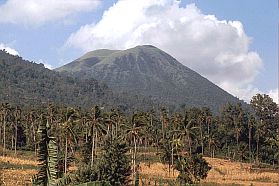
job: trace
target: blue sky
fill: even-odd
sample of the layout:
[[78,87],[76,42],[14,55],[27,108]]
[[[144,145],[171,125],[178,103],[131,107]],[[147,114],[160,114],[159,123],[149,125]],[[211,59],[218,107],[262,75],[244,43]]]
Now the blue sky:
[[229,92],[243,99],[247,100],[257,92],[271,94],[275,100],[278,93],[278,5],[276,0],[265,1],[259,0],[233,0],[229,1],[215,0],[182,0],[178,3],[174,0],[143,0],[139,1],[133,0],[107,0],[103,1],[89,0],[47,0],[0,0],[0,48],[12,49],[16,51],[24,58],[32,61],[45,63],[47,66],[58,67],[79,57],[86,52],[99,48],[113,48],[124,49],[140,44],[152,44],[169,53],[185,65],[193,69]]

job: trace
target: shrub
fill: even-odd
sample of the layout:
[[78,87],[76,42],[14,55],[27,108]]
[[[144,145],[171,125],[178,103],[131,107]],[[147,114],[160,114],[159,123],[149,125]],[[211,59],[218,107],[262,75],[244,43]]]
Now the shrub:
[[211,168],[208,163],[204,160],[200,154],[195,154],[190,156],[182,155],[184,156],[179,156],[176,162],[176,168],[179,172],[179,174],[177,178],[177,180],[181,185],[192,184],[198,182],[202,179],[205,179],[207,176],[208,172]]

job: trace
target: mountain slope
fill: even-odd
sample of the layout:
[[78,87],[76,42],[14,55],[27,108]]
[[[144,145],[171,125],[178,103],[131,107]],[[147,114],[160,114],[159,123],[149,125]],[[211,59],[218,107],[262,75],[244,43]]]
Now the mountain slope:
[[82,57],[65,66],[60,67],[55,71],[70,73],[79,77],[91,77],[96,79],[100,82],[104,82],[113,90],[119,92],[127,92],[131,94],[135,94],[148,97],[158,102],[163,102],[169,105],[189,106],[205,106],[210,107],[213,111],[218,111],[225,103],[230,102],[234,103],[240,101],[197,73],[178,62],[177,60],[163,51],[153,46],[145,45],[121,51],[110,51],[100,57],[99,50],[85,54],[86,58]]
[[46,69],[43,64],[38,64],[27,61],[18,56],[14,56],[9,54],[4,51],[0,50],[0,98],[1,102],[8,102],[10,103],[28,106],[33,105],[40,105],[47,102],[54,102],[57,104],[84,106],[89,106],[95,104],[105,98],[105,94],[107,90],[106,86],[101,86],[95,79],[80,79],[62,75],[56,72]]
[[76,60],[72,63],[67,64],[63,66],[63,70],[61,71],[74,72],[72,73],[83,71],[93,66],[97,63],[101,61],[113,53],[117,52],[117,50],[113,50],[101,49],[100,50],[96,50],[91,52],[89,52],[84,55]]

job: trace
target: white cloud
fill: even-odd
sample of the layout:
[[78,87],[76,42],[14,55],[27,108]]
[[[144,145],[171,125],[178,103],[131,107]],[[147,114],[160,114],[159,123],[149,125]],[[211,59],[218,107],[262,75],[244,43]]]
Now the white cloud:
[[88,51],[100,48],[124,49],[141,44],[152,44],[172,55],[185,65],[193,69],[229,92],[243,99],[245,98],[244,90],[249,91],[254,90],[251,85],[257,75],[262,67],[262,61],[259,55],[255,52],[249,50],[251,39],[245,33],[242,23],[238,21],[219,20],[213,15],[205,15],[193,4],[188,5],[184,8],[179,6],[181,1],[171,0],[143,0],[139,1],[129,0],[119,1],[103,13],[102,19],[96,24],[88,24],[83,26],[77,31],[70,36],[65,44],[66,47],[73,47]]
[[276,89],[271,90],[267,93],[273,100],[273,101],[277,103],[278,105],[279,103],[279,93],[278,88]]
[[273,89],[268,91],[262,91],[252,85],[249,84],[246,88],[235,88],[231,90],[228,91],[231,92],[239,97],[245,101],[245,102],[250,103],[251,98],[257,94],[266,94],[270,96],[273,100],[275,103],[279,104],[279,100],[278,95],[279,97],[278,87],[277,89]]
[[7,0],[4,4],[0,6],[0,11],[2,16],[0,16],[0,23],[9,23],[29,25],[40,25],[45,23],[51,21],[59,20],[68,16],[75,13],[87,11],[90,11],[98,7],[101,1],[99,0]]
[[4,50],[8,53],[12,55],[19,55],[18,51],[17,51],[14,49],[9,47],[5,44],[4,43],[0,43],[0,50]]
[[39,59],[37,63],[40,64],[40,63],[44,65],[45,68],[52,70],[54,67],[50,64],[41,59]]

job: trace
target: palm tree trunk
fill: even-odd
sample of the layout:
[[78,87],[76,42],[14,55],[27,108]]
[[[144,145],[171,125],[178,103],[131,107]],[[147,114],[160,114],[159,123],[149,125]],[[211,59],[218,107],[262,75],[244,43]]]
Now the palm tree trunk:
[[6,118],[4,115],[3,128],[3,155],[5,155],[6,145]]
[[67,140],[67,135],[66,133],[65,146],[65,153],[64,166],[64,172],[65,176],[67,172],[67,147],[68,149],[67,145],[68,147]]
[[136,172],[136,157],[137,147],[136,140],[136,136],[134,136],[134,156],[133,160],[134,158],[133,167],[133,173],[135,176]]
[[14,135],[12,135],[12,144],[11,149],[15,148],[14,147]]
[[88,130],[86,126],[86,128],[85,131],[86,129],[85,134],[85,141],[87,144],[88,140]]
[[119,118],[116,123],[116,131],[115,132],[117,138],[118,136],[118,132],[119,122]]
[[97,156],[97,149],[98,135],[97,131],[96,129],[95,136],[96,134],[95,139],[95,146],[94,144],[95,151],[94,156]]
[[202,156],[204,153],[204,148],[203,137],[202,128],[201,123],[199,129],[200,127],[200,134],[201,146],[202,150],[201,148],[202,152]]
[[172,136],[172,145],[171,158],[171,164],[173,168],[174,160],[174,149],[173,144],[174,140],[174,136]]
[[213,146],[213,152],[212,157],[215,158],[215,146]]
[[145,138],[144,143],[145,143],[144,150],[145,151],[144,156],[144,160],[146,160],[147,146],[147,138]]
[[258,164],[259,160],[259,139],[257,139],[256,144],[257,142],[256,149],[257,147],[256,152],[257,156],[256,157],[256,161]]
[[34,123],[32,123],[32,127],[33,137],[34,149],[35,157],[37,155],[36,144],[36,135],[34,127]]
[[95,150],[94,152],[95,148],[95,138],[93,132],[94,131],[92,128],[92,143],[91,156],[91,167],[93,167],[94,161],[94,154]]
[[249,127],[249,143],[248,141],[249,145],[248,143],[249,147],[249,161],[251,164],[251,127]]
[[238,160],[239,154],[239,134],[237,132],[236,136],[237,148],[237,149],[236,153],[235,153],[237,157]]
[[207,132],[209,136],[210,130],[210,126],[208,120],[207,123]]
[[15,152],[15,156],[17,152],[17,125],[18,125],[16,120],[15,127],[15,150],[14,148]]
[[187,134],[188,142],[189,148],[189,152],[190,156],[192,153],[192,149],[191,144],[192,146],[191,141],[189,134]]
[[209,149],[210,157],[212,158],[211,145],[211,141],[209,141]]
[[0,128],[0,144],[2,144],[2,125]]
[[172,153],[171,158],[172,172],[174,176],[174,144],[173,146],[174,140],[174,134],[172,137],[172,150],[171,154]]

